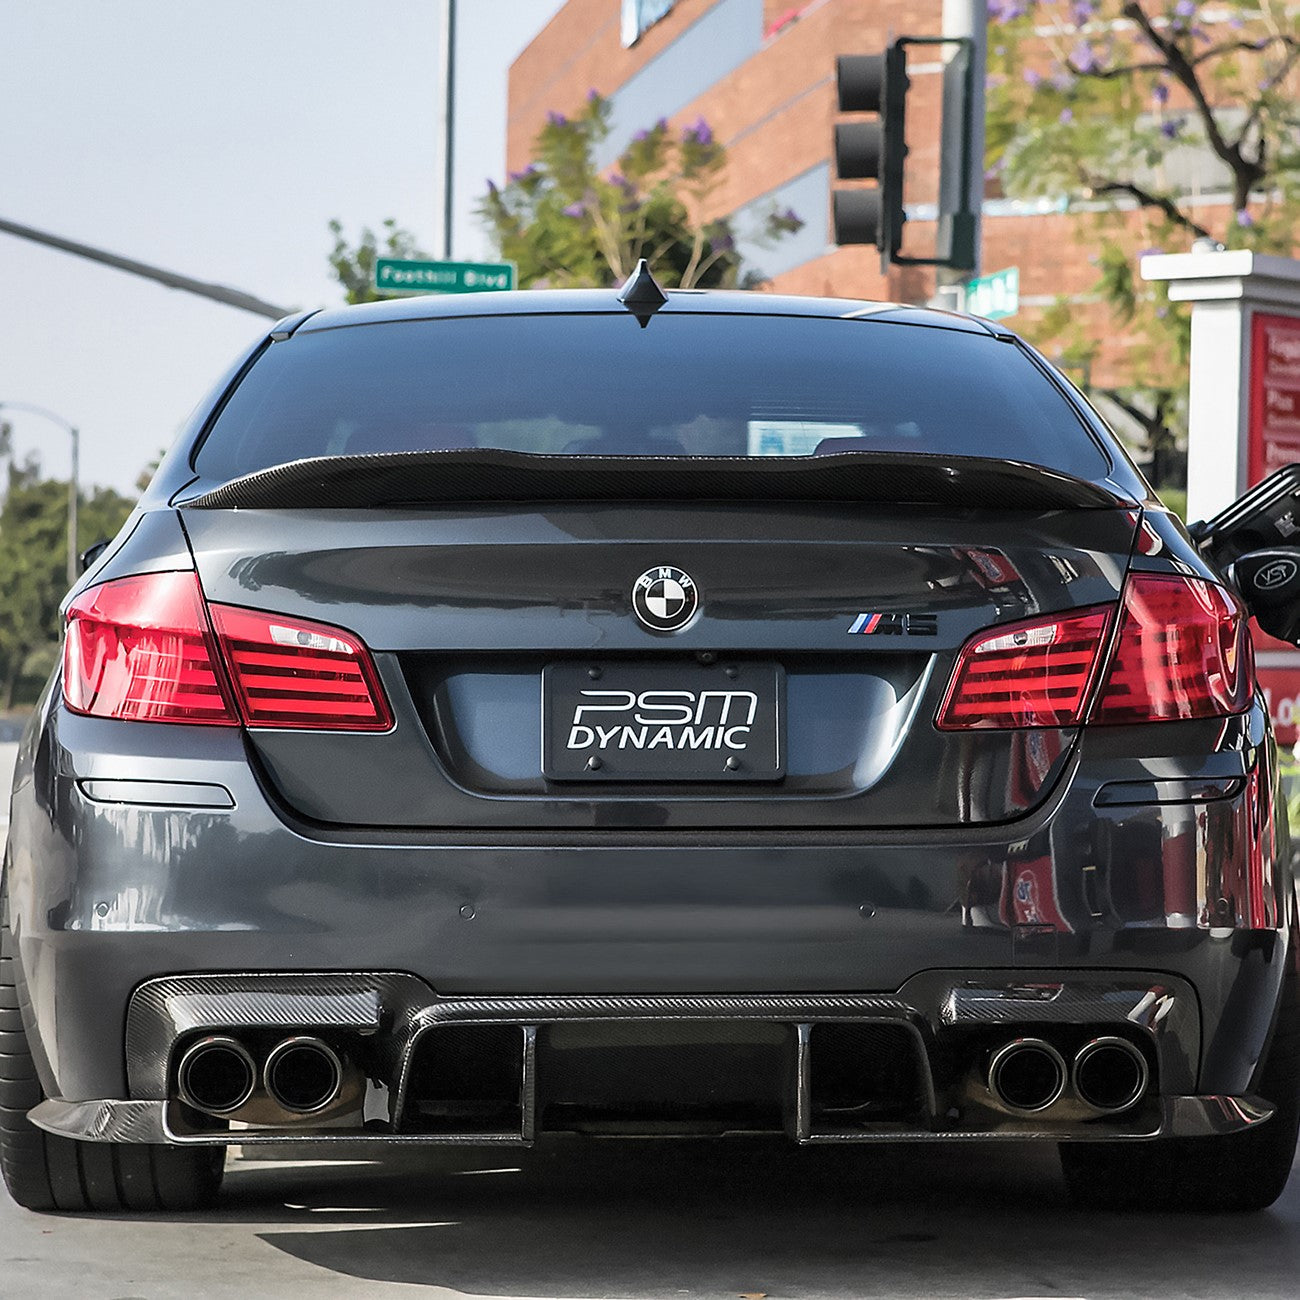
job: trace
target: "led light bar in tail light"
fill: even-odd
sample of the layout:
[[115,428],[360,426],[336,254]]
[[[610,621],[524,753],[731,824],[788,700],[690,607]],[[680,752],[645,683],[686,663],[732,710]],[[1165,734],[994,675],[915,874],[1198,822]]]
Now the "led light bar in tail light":
[[134,721],[236,725],[238,721],[219,668],[195,572],[152,573],[113,580],[80,593],[68,607],[62,676],[65,702],[71,711],[94,716]]
[[1214,583],[1181,574],[1130,574],[1125,589],[1120,628],[1111,663],[1091,722],[1114,724],[1224,716],[1244,710],[1249,702],[1253,680],[1253,659],[1245,616],[1236,598]]
[[372,731],[386,731],[392,726],[392,715],[367,648],[355,635],[332,626],[244,608],[215,604],[209,608],[245,722],[251,727]]
[[950,687],[935,724],[943,730],[1076,726],[1082,719],[1112,615],[1108,606],[1097,606],[998,627],[976,635],[962,647]]

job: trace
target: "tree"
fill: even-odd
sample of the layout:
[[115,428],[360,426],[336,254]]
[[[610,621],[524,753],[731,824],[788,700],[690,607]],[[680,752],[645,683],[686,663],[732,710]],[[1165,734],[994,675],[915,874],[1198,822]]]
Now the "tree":
[[[1182,405],[1189,341],[1187,315],[1159,289],[1138,284],[1133,273],[1138,252],[1187,247],[1195,239],[1223,240],[1234,246],[1290,253],[1300,212],[1300,35],[1287,0],[1167,0],[989,0],[992,21],[987,139],[989,168],[1012,197],[1055,195],[1096,206],[1098,293],[1127,338],[1124,382],[1099,390],[1142,429],[1151,459],[1168,464]],[[1100,351],[1101,333],[1076,310],[1062,302],[1030,331],[1074,364],[1090,364]],[[1211,163],[1229,200],[1218,218],[1180,177],[1197,154]]]
[[[501,257],[517,263],[521,287],[598,287],[619,284],[645,256],[659,281],[667,287],[753,286],[764,279],[757,269],[744,267],[731,220],[701,218],[726,169],[726,151],[703,118],[675,133],[663,119],[636,134],[611,169],[600,168],[596,153],[611,132],[611,102],[592,90],[581,110],[571,118],[552,111],[537,137],[534,160],[500,187],[490,181],[478,209]],[[768,244],[800,229],[803,223],[794,211],[773,209],[761,216],[755,242]]]
[[[66,590],[66,541],[68,482],[42,478],[37,460],[30,458],[22,463],[8,465],[8,488],[0,513],[0,710],[12,709],[27,662],[37,651],[45,650],[51,658],[59,638],[58,606]],[[130,512],[132,502],[111,489],[97,487],[80,498],[78,516],[78,546],[83,549],[101,538],[114,536]]]
[[329,230],[336,242],[328,259],[336,277],[344,288],[346,301],[351,304],[375,301],[385,297],[374,289],[374,271],[376,260],[379,256],[402,259],[426,259],[430,256],[421,249],[414,235],[399,226],[393,217],[382,222],[383,235],[379,238],[369,227],[363,227],[355,245],[350,245],[344,236],[342,223],[336,219],[329,222]]

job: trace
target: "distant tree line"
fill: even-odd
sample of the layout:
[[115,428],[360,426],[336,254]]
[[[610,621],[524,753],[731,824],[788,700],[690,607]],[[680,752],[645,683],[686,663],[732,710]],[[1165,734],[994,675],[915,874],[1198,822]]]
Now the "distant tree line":
[[[43,477],[37,458],[16,462],[9,455],[7,433],[0,429],[0,455],[7,458],[4,499],[0,506],[0,713],[33,703],[57,656],[60,632],[57,608],[66,592],[67,481]],[[78,551],[116,534],[132,509],[133,501],[110,488],[91,488],[79,497]]]

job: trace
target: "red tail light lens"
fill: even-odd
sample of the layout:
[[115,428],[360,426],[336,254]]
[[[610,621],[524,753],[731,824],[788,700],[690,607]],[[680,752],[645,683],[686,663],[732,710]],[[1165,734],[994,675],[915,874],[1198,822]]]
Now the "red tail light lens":
[[358,638],[331,626],[238,607],[213,604],[210,610],[245,722],[252,727],[386,731],[392,726],[392,716],[368,650]]
[[[63,687],[66,704],[73,712],[122,720],[237,725],[241,717],[248,726],[383,732],[392,726],[392,715],[367,648],[350,633],[322,624],[228,606],[206,607],[196,572],[149,573],[108,582],[85,591],[70,604],[63,662]],[[210,629],[209,614],[216,627],[220,645]]]
[[82,714],[126,720],[234,725],[238,722],[219,670],[195,572],[169,572],[140,575],[112,581],[83,592],[69,606],[63,665],[63,693],[69,709]]
[[1245,616],[1236,599],[1216,584],[1183,575],[1131,574],[1126,584],[1120,630],[1110,666],[1092,722],[1114,724],[1224,716],[1244,710],[1249,702],[1253,677],[1253,662]]
[[964,646],[936,724],[941,729],[980,729],[1072,726],[1081,722],[1110,620],[1110,607],[1101,606],[999,627],[977,635]]

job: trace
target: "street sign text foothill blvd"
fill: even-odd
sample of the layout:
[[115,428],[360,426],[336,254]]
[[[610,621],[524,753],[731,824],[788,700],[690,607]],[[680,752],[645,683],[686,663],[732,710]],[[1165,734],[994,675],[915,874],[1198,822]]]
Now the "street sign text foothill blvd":
[[993,320],[1002,319],[1016,314],[1019,307],[1019,267],[1011,267],[971,280],[967,286],[965,310],[971,314]]
[[466,293],[514,289],[515,285],[515,267],[513,263],[493,263],[438,261],[377,258],[374,271],[374,286],[378,292],[394,294],[435,293]]

